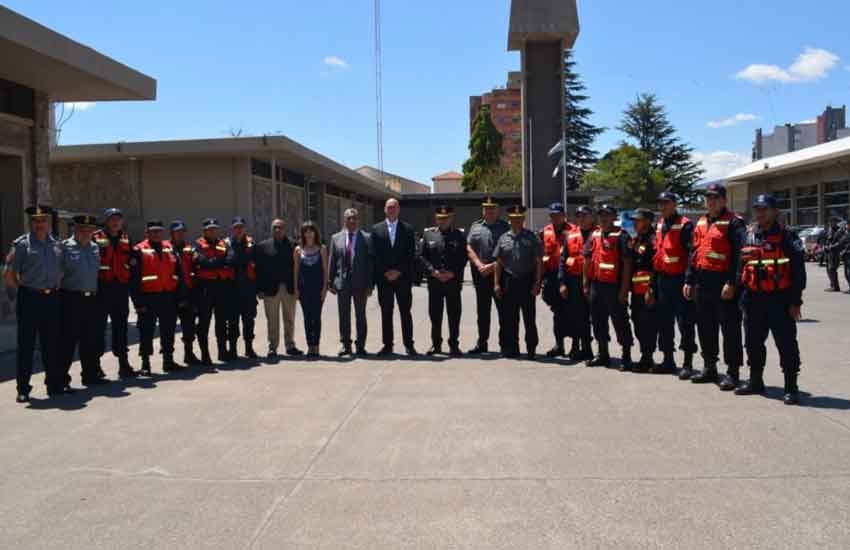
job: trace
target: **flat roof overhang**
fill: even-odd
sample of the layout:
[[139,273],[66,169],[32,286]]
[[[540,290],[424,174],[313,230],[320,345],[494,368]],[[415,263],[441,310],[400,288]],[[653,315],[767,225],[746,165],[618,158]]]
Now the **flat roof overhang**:
[[522,49],[527,42],[547,42],[564,41],[564,48],[571,48],[577,39],[580,29],[576,0],[512,0],[508,40],[508,51],[517,51]]
[[157,84],[155,80],[29,19],[0,5],[0,78],[46,93],[52,101],[152,100],[156,98]]
[[290,170],[301,173],[350,192],[381,199],[402,196],[370,179],[284,136],[141,142],[121,142],[117,143],[59,146],[52,151],[50,162],[54,164],[81,162],[113,161],[158,158],[211,157],[238,157],[271,159]]
[[778,156],[765,158],[735,171],[726,178],[727,185],[731,186],[813,170],[834,166],[842,166],[850,170],[850,137],[838,140]]

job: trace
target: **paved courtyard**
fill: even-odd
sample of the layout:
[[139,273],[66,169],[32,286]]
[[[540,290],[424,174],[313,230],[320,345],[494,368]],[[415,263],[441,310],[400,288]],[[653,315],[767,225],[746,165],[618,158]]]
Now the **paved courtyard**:
[[[103,549],[198,548],[257,549],[321,548],[336,549],[422,548],[481,549],[695,548],[848,549],[850,540],[850,295],[823,294],[824,273],[810,266],[810,285],[801,326],[804,408],[782,405],[781,376],[773,351],[766,381],[773,387],[767,397],[740,398],[666,377],[586,368],[562,362],[505,361],[497,358],[436,360],[281,361],[278,365],[245,362],[210,375],[195,371],[83,391],[62,400],[46,400],[40,373],[30,407],[14,404],[14,355],[0,356],[0,548]],[[416,342],[421,352],[430,347],[424,288],[415,290]],[[325,307],[323,353],[336,353],[336,305],[332,297]],[[475,342],[474,293],[464,290],[463,347]],[[379,349],[379,313],[374,298],[370,305],[370,351]],[[551,317],[541,309],[539,319],[544,351],[551,343]],[[117,366],[111,359],[105,366],[114,379]],[[258,334],[266,332],[261,313]],[[299,344],[304,347],[299,313]]]

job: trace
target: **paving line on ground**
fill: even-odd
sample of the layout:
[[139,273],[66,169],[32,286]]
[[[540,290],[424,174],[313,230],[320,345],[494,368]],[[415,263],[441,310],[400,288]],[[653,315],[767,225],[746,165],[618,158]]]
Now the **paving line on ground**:
[[324,444],[313,456],[293,487],[288,491],[282,494],[276,499],[265,513],[261,522],[245,547],[249,550],[254,548],[261,537],[267,529],[276,511],[282,506],[294,495],[299,491],[318,460],[325,452],[338,434],[348,423],[365,399],[381,381],[389,366],[384,366],[361,394],[348,412],[330,434]]

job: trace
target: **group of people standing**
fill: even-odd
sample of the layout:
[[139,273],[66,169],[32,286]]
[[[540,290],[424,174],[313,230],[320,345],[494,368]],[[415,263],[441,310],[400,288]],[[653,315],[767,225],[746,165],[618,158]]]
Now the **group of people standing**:
[[[36,334],[40,340],[49,396],[71,393],[69,369],[78,348],[84,385],[108,383],[100,366],[108,318],[111,322],[112,353],[118,358],[121,379],[151,373],[154,333],[158,323],[164,371],[184,368],[174,360],[175,328],[180,320],[185,364],[214,368],[208,336],[213,317],[219,362],[238,360],[237,343],[241,334],[246,358],[257,359],[253,344],[258,298],[263,301],[268,327],[268,360],[277,359],[282,315],[285,353],[295,357],[303,355],[294,342],[295,304],[301,304],[309,357],[319,356],[322,308],[328,292],[337,295],[341,356],[366,356],[367,302],[377,288],[382,327],[380,358],[394,355],[394,311],[399,309],[403,345],[408,356],[418,356],[413,337],[412,288],[420,268],[427,278],[432,357],[443,353],[443,316],[448,319],[448,355],[460,356],[461,289],[468,261],[475,290],[478,332],[476,344],[467,355],[488,354],[494,304],[498,317],[499,350],[506,358],[520,357],[519,328],[522,317],[527,357],[537,357],[536,305],[539,294],[552,311],[555,345],[545,355],[587,362],[588,366],[611,366],[609,324],[613,324],[622,352],[620,370],[675,374],[694,383],[718,383],[721,389],[743,395],[764,393],[765,341],[772,331],[785,375],[785,402],[798,403],[797,373],[801,364],[795,331],[806,281],[802,245],[797,237],[777,222],[776,199],[765,194],[754,202],[755,222],[749,227],[726,207],[726,189],[714,184],[706,190],[707,213],[695,224],[677,212],[678,197],[668,191],[658,196],[659,221],[648,208],[635,211],[635,237],[615,225],[617,210],[612,205],[578,207],[575,224],[568,223],[563,204],[550,205],[550,223],[538,235],[525,227],[526,207],[511,206],[504,221],[498,204],[488,197],[482,205],[482,217],[465,232],[454,226],[454,209],[444,205],[435,210],[435,226],[425,230],[419,243],[412,227],[400,219],[400,205],[395,198],[385,202],[385,220],[364,231],[356,209],[344,211],[344,227],[324,246],[314,222],[303,223],[298,244],[286,237],[286,220],[274,219],[271,238],[255,244],[242,217],[233,218],[226,238],[217,219],[205,219],[198,239],[187,240],[187,224],[177,219],[166,228],[160,219],[148,221],[143,242],[133,243],[123,228],[123,214],[115,208],[105,211],[100,231],[93,215],[76,216],[73,237],[58,243],[50,234],[50,207],[30,207],[31,231],[15,240],[7,259],[6,284],[18,292],[18,402],[28,402]],[[127,324],[131,299],[139,318],[141,371],[134,371],[128,358]],[[674,360],[676,324],[684,357],[681,369]],[[697,332],[702,350],[703,370],[693,369]],[[750,380],[742,381],[744,324]],[[633,335],[637,337],[641,359],[632,362]],[[719,376],[720,332],[726,374]],[[652,358],[658,348],[664,355],[660,365]],[[196,339],[200,357],[193,352]]]

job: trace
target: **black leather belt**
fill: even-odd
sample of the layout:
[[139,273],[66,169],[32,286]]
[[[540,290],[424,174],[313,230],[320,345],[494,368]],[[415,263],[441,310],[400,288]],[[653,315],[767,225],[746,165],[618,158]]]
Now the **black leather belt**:
[[62,292],[75,295],[79,295],[85,297],[92,297],[96,296],[96,292],[94,291],[86,291],[74,290],[62,289]]
[[57,289],[38,289],[26,286],[22,286],[21,289],[37,294],[46,295],[51,295],[57,292]]

